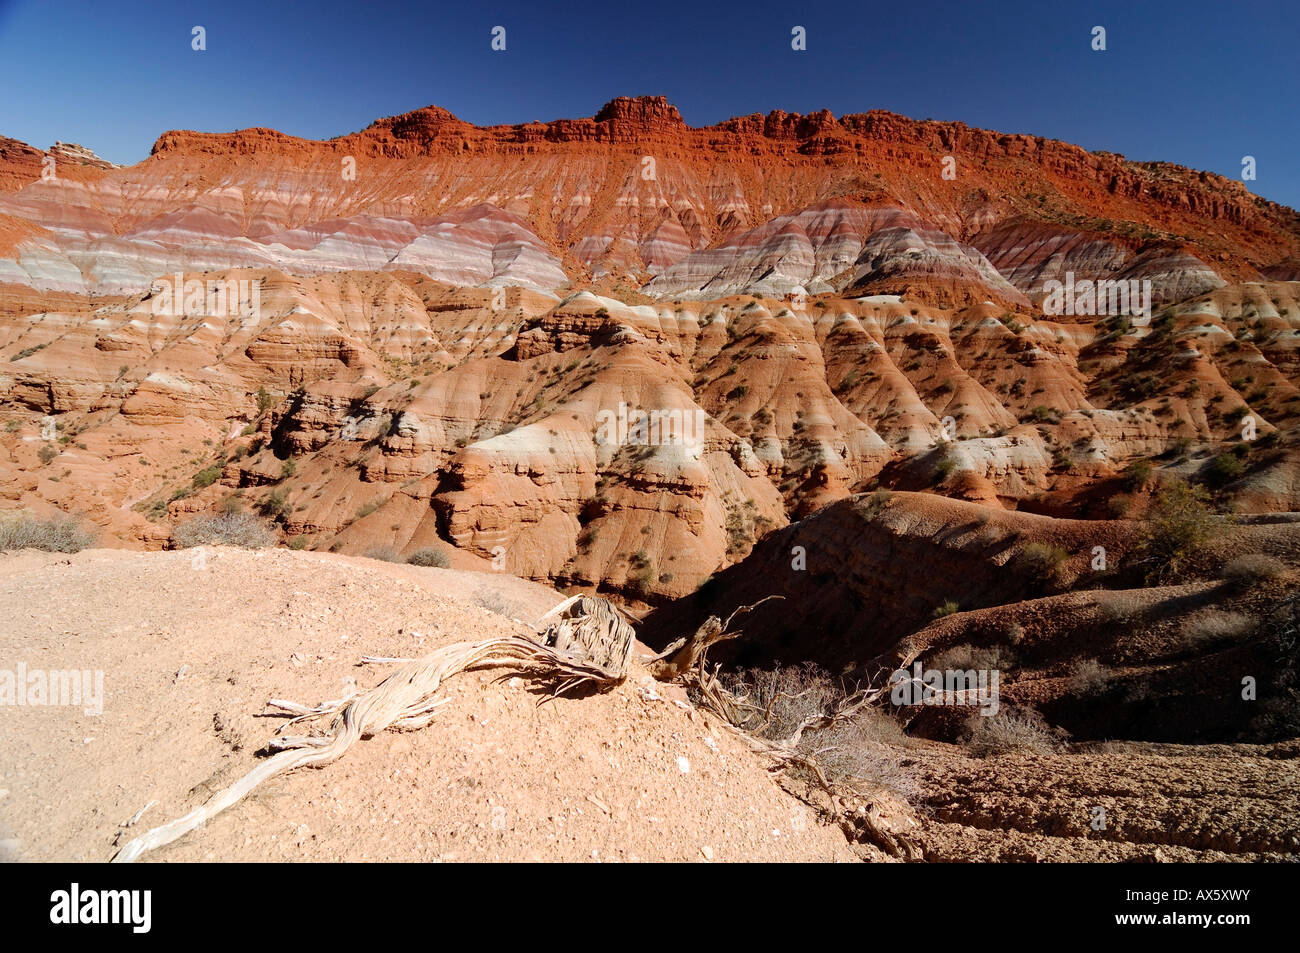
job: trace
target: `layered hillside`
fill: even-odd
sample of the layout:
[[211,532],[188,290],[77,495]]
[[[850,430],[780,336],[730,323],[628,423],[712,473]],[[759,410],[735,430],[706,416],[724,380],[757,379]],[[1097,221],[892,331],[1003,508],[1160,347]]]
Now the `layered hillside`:
[[[1138,518],[1161,474],[1208,484],[1225,506],[1245,513],[1300,510],[1297,366],[1300,307],[1294,282],[1247,283],[1169,306],[1144,328],[1107,318],[1090,325],[1015,319],[990,303],[946,310],[892,296],[811,298],[801,304],[753,295],[702,302],[634,304],[585,291],[560,299],[540,292],[459,288],[407,272],[349,272],[302,278],[274,272],[234,271],[219,276],[235,289],[226,313],[166,313],[157,294],[0,319],[0,497],[8,507],[82,512],[122,545],[164,546],[178,523],[224,506],[262,511],[293,546],[361,553],[380,545],[407,554],[433,544],[451,547],[466,566],[491,564],[534,579],[653,602],[691,592],[712,574],[743,558],[759,538],[853,494],[879,487],[927,491],[1000,508],[1096,519]],[[602,423],[640,410],[701,422],[692,440],[646,439],[604,432]],[[238,283],[258,288],[257,314]]]
[[1163,163],[1136,163],[1051,140],[972,129],[960,123],[920,122],[880,111],[842,116],[769,113],[695,129],[662,97],[612,100],[592,118],[479,128],[435,106],[379,121],[362,131],[321,142],[255,128],[232,133],[164,132],[147,160],[125,169],[106,168],[72,147],[54,149],[54,177],[42,177],[46,154],[6,139],[0,150],[0,281],[54,291],[108,294],[141,292],[162,273],[239,267],[274,268],[302,274],[348,269],[413,270],[439,280],[479,286],[513,285],[545,290],[602,278],[642,285],[652,296],[709,298],[744,292],[900,293],[941,304],[960,305],[990,300],[1023,310],[1040,303],[1044,283],[1070,272],[1083,279],[1123,277],[1152,280],[1157,303],[1182,299],[1231,282],[1289,276],[1300,253],[1300,220],[1294,211],[1255,197],[1240,182]]

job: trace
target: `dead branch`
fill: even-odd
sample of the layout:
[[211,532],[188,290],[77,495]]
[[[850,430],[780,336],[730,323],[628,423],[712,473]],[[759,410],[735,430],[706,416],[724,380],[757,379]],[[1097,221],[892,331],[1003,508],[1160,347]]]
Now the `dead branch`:
[[181,818],[151,830],[127,843],[113,858],[114,862],[132,862],[146,852],[174,841],[236,803],[265,780],[304,766],[321,767],[343,756],[355,742],[387,730],[415,730],[426,726],[446,699],[436,696],[445,679],[481,663],[512,664],[525,674],[561,684],[561,690],[587,682],[606,689],[624,680],[634,634],[630,625],[606,601],[583,596],[568,599],[539,619],[540,641],[517,635],[448,645],[398,669],[369,691],[313,707],[276,699],[270,704],[296,716],[285,725],[331,719],[322,734],[274,738],[270,747],[278,750],[245,776]]

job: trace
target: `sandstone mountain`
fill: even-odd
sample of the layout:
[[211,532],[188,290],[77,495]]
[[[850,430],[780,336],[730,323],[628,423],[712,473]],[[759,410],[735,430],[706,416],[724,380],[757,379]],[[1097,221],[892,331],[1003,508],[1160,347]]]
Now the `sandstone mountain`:
[[381,268],[417,271],[434,279],[478,285],[507,284],[548,290],[600,278],[637,284],[657,296],[710,298],[738,292],[892,293],[957,305],[990,299],[1019,309],[1041,300],[1044,282],[1072,271],[1080,279],[1120,277],[1152,279],[1158,304],[1287,270],[1300,252],[1300,219],[1294,211],[1252,196],[1242,183],[1164,163],[1141,163],[1027,135],[1004,135],[955,123],[919,122],[879,110],[836,118],[829,113],[752,115],[704,128],[689,127],[663,97],[615,98],[591,118],[479,128],[433,106],[327,141],[302,140],[263,128],[222,134],[175,131],[161,134],[147,160],[118,170],[76,151],[54,151],[54,179],[44,180],[38,151],[7,139],[0,146],[0,220],[8,224],[0,280],[48,290],[103,294],[143,291],[161,273],[237,267],[274,268],[300,273]]

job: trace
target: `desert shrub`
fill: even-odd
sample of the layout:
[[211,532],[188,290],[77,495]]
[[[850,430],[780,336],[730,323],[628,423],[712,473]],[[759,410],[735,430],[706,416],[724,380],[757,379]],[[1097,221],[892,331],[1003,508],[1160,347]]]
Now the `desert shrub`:
[[407,563],[418,566],[429,567],[446,568],[449,564],[449,558],[443,550],[434,548],[423,548],[411,554],[407,559]]
[[1030,708],[1003,707],[992,717],[974,713],[967,722],[963,739],[969,753],[976,757],[986,757],[1012,753],[1049,754],[1056,750],[1063,739],[1060,731],[1049,726],[1037,712]]
[[58,450],[50,443],[44,443],[38,451],[38,457],[42,464],[48,465],[54,459],[58,456]]
[[86,526],[77,518],[64,514],[43,518],[26,513],[0,517],[0,551],[17,550],[29,548],[48,552],[75,553],[92,545],[96,537],[95,530]]
[[197,472],[192,479],[192,484],[193,488],[198,489],[206,488],[216,482],[221,476],[222,468],[214,465],[205,468]]
[[1207,482],[1216,487],[1221,487],[1239,478],[1245,471],[1245,464],[1235,455],[1231,453],[1220,453],[1205,467],[1205,475]]
[[722,675],[723,685],[743,703],[749,713],[737,726],[759,737],[778,740],[790,737],[804,721],[830,713],[846,694],[842,685],[814,663],[805,663],[801,665],[766,669],[742,669]]
[[1216,610],[1210,610],[1191,617],[1183,624],[1181,641],[1185,649],[1206,650],[1223,643],[1240,639],[1250,634],[1257,626],[1256,620],[1249,616],[1239,613]]
[[1154,468],[1149,460],[1138,460],[1129,464],[1124,473],[1124,484],[1130,490],[1137,490],[1143,487],[1150,479]]
[[1069,557],[1068,551],[1053,545],[1036,542],[1031,542],[1025,546],[1015,558],[1016,567],[1031,579],[1041,585],[1050,585],[1059,581],[1062,566]]
[[874,491],[858,504],[859,511],[863,517],[869,520],[873,520],[879,516],[886,507],[892,497],[891,491],[881,488]]
[[289,508],[286,491],[282,489],[275,489],[263,500],[258,505],[258,509],[261,514],[272,519],[277,519],[289,513]]
[[1015,653],[1005,646],[976,647],[966,644],[951,647],[940,652],[926,663],[927,668],[942,670],[973,670],[1002,671],[1014,667],[1016,663]]
[[897,720],[879,708],[865,707],[850,715],[837,719],[825,728],[806,731],[797,746],[798,753],[813,757],[827,779],[832,782],[853,781],[888,787],[902,794],[900,782],[902,756],[896,749],[909,747],[913,743]]
[[932,613],[932,618],[937,619],[956,613],[961,610],[959,603],[954,600],[946,600],[937,606]]
[[946,481],[956,469],[957,463],[955,458],[948,455],[944,455],[935,463],[935,483],[942,483]]
[[491,612],[511,618],[515,618],[524,614],[522,609],[514,602],[505,598],[498,592],[486,589],[480,589],[475,592],[473,599],[475,604]]
[[652,563],[647,562],[636,569],[631,578],[633,588],[637,595],[644,599],[653,593],[657,573]]
[[1095,659],[1084,659],[1076,662],[1070,669],[1069,684],[1069,690],[1074,694],[1080,696],[1089,696],[1097,694],[1104,690],[1110,681],[1111,675],[1110,671]]
[[1147,584],[1160,584],[1177,578],[1218,531],[1218,523],[1208,504],[1209,496],[1204,488],[1191,486],[1181,481],[1173,481],[1159,492],[1137,548],[1137,555],[1145,567]]
[[[740,700],[744,714],[739,727],[759,737],[772,740],[787,740],[800,726],[833,713],[848,696],[844,684],[813,663],[771,669],[744,669],[722,675],[723,685]],[[800,754],[814,759],[829,781],[861,780],[893,786],[899,772],[898,757],[892,749],[912,744],[897,721],[879,708],[864,707],[821,728],[804,730],[796,749]],[[800,769],[793,770],[794,776],[802,776]]]
[[263,548],[272,544],[275,538],[273,532],[264,522],[249,514],[236,512],[199,516],[179,525],[173,530],[171,538],[172,544],[177,550],[202,545],[228,545],[246,548]]
[[1275,558],[1262,554],[1248,554],[1234,558],[1225,565],[1220,573],[1222,579],[1240,588],[1249,588],[1275,579],[1286,571],[1286,566]]
[[368,558],[389,562],[397,563],[402,561],[401,557],[394,547],[387,545],[373,546],[362,555]]

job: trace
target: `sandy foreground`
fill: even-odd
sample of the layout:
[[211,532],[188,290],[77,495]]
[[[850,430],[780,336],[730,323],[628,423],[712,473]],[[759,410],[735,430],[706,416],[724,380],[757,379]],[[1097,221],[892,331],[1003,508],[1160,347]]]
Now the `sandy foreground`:
[[[103,672],[102,715],[69,706],[0,706],[0,849],[8,860],[104,861],[137,834],[184,814],[247,772],[284,718],[265,705],[272,697],[311,705],[378,684],[392,666],[360,663],[362,657],[406,658],[454,642],[520,631],[562,597],[548,588],[502,574],[423,568],[362,558],[283,550],[208,549],[176,552],[87,551],[73,555],[27,552],[0,556],[0,670],[55,671],[75,668]],[[336,763],[275,778],[201,829],[149,855],[148,860],[347,860],[824,861],[892,859],[851,823],[833,823],[824,797],[772,772],[735,734],[634,663],[629,679],[611,692],[547,701],[543,688],[498,667],[456,675],[443,688],[447,702],[427,729],[364,739]],[[889,794],[875,799],[924,860],[1103,861],[1288,860],[1300,854],[1300,743],[1183,746],[1127,743],[1075,746],[1058,754],[973,758],[956,745],[918,741],[880,754]],[[1097,807],[1105,809],[1105,828],[1091,826]],[[866,800],[847,804],[850,813],[872,808]]]
[[[69,556],[29,552],[0,558],[0,668],[103,670],[103,714],[93,717],[74,707],[4,707],[0,715],[0,837],[11,860],[103,861],[131,837],[189,810],[254,766],[257,752],[283,720],[264,706],[272,697],[312,704],[379,683],[391,665],[358,665],[361,656],[409,657],[445,643],[527,628],[509,618],[534,619],[561,598],[549,589],[506,576],[422,568],[324,554],[209,548],[197,569],[193,552],[142,553],[96,550]],[[149,856],[157,860],[718,860],[836,861],[854,859],[844,835],[780,788],[744,744],[638,668],[624,685],[606,694],[549,701],[528,682],[489,669],[456,676],[444,688],[448,701],[432,725],[418,732],[385,733],[356,745],[340,762],[274,779],[200,830]],[[136,826],[123,826],[148,805]]]

